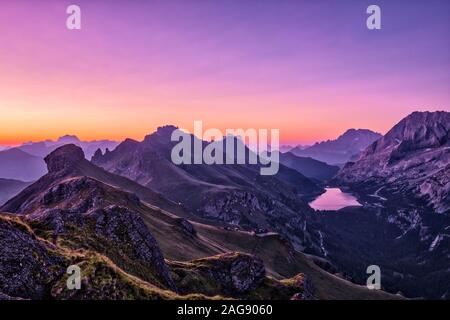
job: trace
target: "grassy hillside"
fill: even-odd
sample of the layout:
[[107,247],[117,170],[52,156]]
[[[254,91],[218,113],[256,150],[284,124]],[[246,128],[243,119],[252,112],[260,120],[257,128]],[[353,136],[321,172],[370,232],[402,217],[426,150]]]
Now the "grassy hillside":
[[315,297],[319,299],[398,299],[402,297],[381,291],[370,290],[363,286],[354,284],[324,270],[314,263],[312,259],[305,255],[292,249],[291,245],[277,234],[257,235],[248,232],[227,230],[222,227],[193,222],[192,224],[196,232],[195,235],[188,236],[180,224],[181,219],[162,210],[155,210],[143,206],[138,208],[145,222],[157,240],[166,258],[170,260],[185,261],[202,258],[221,253],[237,251],[252,254],[261,258],[264,262],[268,274],[275,279],[289,278],[301,273],[306,275],[314,287]]

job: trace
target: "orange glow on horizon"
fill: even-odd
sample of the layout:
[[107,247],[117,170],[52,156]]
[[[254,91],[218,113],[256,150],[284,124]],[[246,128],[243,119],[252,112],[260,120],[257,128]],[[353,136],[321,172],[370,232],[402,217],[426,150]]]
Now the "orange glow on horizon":
[[[86,15],[85,28],[79,32],[69,32],[61,22],[61,12],[65,12],[65,3],[60,1],[44,1],[37,16],[33,7],[18,1],[4,4],[0,13],[0,28],[2,35],[0,58],[0,145],[14,145],[30,141],[54,140],[63,135],[72,134],[83,140],[107,139],[120,141],[129,138],[140,140],[160,126],[170,124],[191,130],[195,120],[202,120],[206,128],[230,129],[247,128],[280,129],[281,144],[306,144],[335,138],[350,128],[364,128],[383,133],[413,111],[449,110],[448,69],[448,28],[421,30],[402,28],[387,30],[371,41],[366,41],[366,35],[358,30],[339,28],[330,33],[319,17],[327,12],[301,10],[276,13],[269,10],[270,16],[281,20],[265,29],[267,21],[235,20],[235,14],[202,15],[200,20],[195,14],[186,14],[185,19],[178,19],[171,5],[161,11],[149,9],[160,7],[149,1],[147,10],[142,10],[142,4],[130,3],[122,10],[112,10],[106,1],[86,1],[90,14]],[[236,9],[222,1],[230,14]],[[399,29],[405,32],[404,36],[397,35]],[[285,12],[292,20],[287,24]],[[221,19],[233,19],[221,24]]]

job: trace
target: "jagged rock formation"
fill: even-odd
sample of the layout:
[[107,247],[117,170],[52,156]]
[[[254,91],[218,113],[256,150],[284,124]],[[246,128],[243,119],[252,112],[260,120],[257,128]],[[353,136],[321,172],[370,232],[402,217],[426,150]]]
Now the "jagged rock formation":
[[70,173],[67,171],[73,170],[77,164],[84,160],[84,153],[81,148],[76,146],[73,144],[69,144],[57,149],[53,152],[44,158],[47,165],[48,171],[53,174],[57,174],[61,172],[61,174],[65,174]]
[[46,296],[48,288],[65,272],[64,267],[66,260],[61,256],[49,250],[43,242],[38,240],[27,226],[16,219],[12,217],[4,216],[0,216],[0,287],[5,299],[13,298],[39,299]]

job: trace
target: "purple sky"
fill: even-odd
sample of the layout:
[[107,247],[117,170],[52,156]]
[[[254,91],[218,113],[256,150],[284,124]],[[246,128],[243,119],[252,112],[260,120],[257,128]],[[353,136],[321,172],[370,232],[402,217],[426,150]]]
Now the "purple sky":
[[[231,128],[279,128],[284,143],[306,143],[335,137],[350,127],[369,128],[383,133],[409,113],[416,110],[450,110],[450,1],[435,1],[393,0],[385,1],[215,0],[150,1],[87,0],[47,0],[33,1],[2,1],[0,13],[0,145],[54,137],[67,133],[76,134],[85,139],[111,138],[118,139],[129,137],[140,139],[159,125],[173,124],[190,129],[194,120],[203,120],[206,127]],[[65,28],[66,7],[73,2],[82,8],[82,31],[70,31]],[[366,28],[366,7],[377,3],[382,9],[382,30],[372,32]]]

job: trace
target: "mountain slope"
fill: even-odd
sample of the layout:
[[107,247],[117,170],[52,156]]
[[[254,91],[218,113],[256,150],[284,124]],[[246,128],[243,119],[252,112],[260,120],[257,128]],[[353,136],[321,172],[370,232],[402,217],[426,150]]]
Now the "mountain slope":
[[318,143],[306,148],[295,148],[289,151],[298,156],[309,157],[333,165],[338,165],[343,164],[355,157],[369,145],[381,137],[381,134],[365,129],[349,129],[335,140],[330,140]]
[[329,165],[323,162],[307,157],[301,157],[297,156],[290,152],[280,154],[280,162],[284,165],[293,169],[299,172],[304,175],[304,176],[322,181],[331,179],[339,170],[339,167]]
[[12,148],[4,151],[0,151],[0,178],[13,179],[24,181],[32,181],[37,179],[41,176],[46,173],[46,169],[45,162],[40,158],[29,154],[21,150],[16,148]]
[[336,177],[337,182],[347,184],[359,184],[363,187],[370,187],[374,192],[378,190],[377,194],[387,197],[394,195],[400,195],[407,198],[412,196],[421,199],[440,213],[450,213],[450,112],[414,112],[395,125],[385,136],[368,147],[355,163],[350,163],[343,168]]

